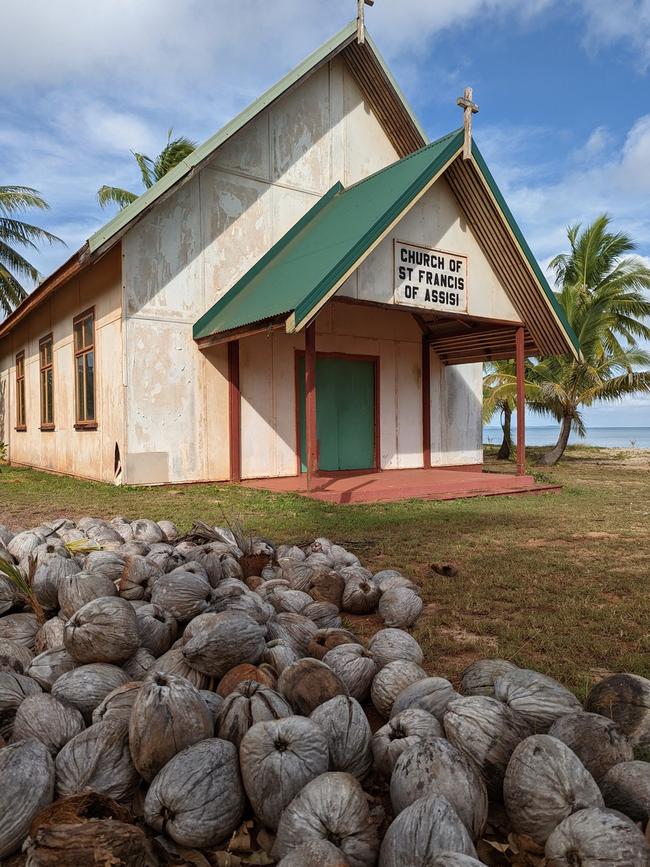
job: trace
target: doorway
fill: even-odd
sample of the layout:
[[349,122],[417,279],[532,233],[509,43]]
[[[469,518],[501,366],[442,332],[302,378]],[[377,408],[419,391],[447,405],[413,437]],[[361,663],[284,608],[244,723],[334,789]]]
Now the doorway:
[[[378,468],[377,448],[378,438],[377,409],[378,358],[339,355],[316,354],[317,433],[319,446],[319,470],[326,472],[353,470],[370,470]],[[299,419],[300,464],[302,472],[306,472],[305,372],[305,353],[298,353],[296,366]]]

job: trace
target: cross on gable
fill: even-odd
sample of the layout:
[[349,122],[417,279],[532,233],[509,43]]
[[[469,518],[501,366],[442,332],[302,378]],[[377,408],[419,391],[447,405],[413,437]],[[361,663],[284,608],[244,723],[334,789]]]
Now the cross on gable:
[[473,102],[473,89],[470,87],[465,87],[464,96],[457,99],[457,104],[464,109],[464,139],[463,158],[467,160],[471,158],[472,136],[472,115],[479,112],[479,106]]
[[374,5],[374,0],[357,0],[357,38],[359,43],[362,44],[365,42],[365,5],[372,6]]

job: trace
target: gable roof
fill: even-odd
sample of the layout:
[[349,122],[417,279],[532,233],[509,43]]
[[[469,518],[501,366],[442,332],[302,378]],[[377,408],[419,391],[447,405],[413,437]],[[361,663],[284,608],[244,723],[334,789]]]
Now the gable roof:
[[[338,183],[194,325],[194,338],[199,341],[249,326],[284,320],[287,332],[296,332],[305,327],[379,243],[441,176],[455,170],[459,179],[469,172],[480,175],[499,209],[496,214],[490,214],[487,193],[466,195],[462,184],[456,184],[455,193],[473,228],[483,229],[484,223],[492,221],[492,234],[479,230],[479,242],[493,246],[486,252],[529,333],[528,348],[543,354],[579,353],[578,343],[565,316],[474,143],[472,161],[458,159],[463,147],[463,130],[457,130],[347,189]],[[503,327],[499,328],[500,352],[510,352],[509,341],[502,342]],[[508,245],[510,237],[516,243],[514,251]],[[510,271],[507,283],[503,277],[506,271]]]
[[34,291],[0,325],[0,338],[10,331],[13,327],[61,285],[110,249],[142,217],[201,169],[214,155],[219,148],[267,108],[309,77],[319,68],[339,55],[343,57],[400,156],[404,156],[422,147],[428,139],[404,95],[394,79],[372,39],[366,31],[364,42],[358,42],[358,26],[355,20],[326,42],[163,177],[93,234],[73,256],[38,285]]

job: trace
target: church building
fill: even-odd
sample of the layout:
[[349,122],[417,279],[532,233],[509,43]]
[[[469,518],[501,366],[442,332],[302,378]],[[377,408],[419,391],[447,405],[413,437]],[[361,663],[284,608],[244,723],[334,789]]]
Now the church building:
[[[482,465],[482,362],[516,357],[522,396],[524,357],[578,353],[576,339],[471,136],[472,92],[459,101],[465,113],[465,127],[429,142],[359,17],[319,49],[103,227],[0,324],[0,440],[7,444],[10,463],[118,484],[147,485],[209,481],[294,480],[294,490],[318,489],[319,480],[339,474],[444,468],[479,472]],[[523,424],[519,427],[519,473],[523,473]]]

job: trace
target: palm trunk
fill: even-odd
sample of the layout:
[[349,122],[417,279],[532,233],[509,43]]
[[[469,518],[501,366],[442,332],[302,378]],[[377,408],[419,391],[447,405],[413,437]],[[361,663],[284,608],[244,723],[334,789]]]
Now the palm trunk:
[[512,410],[509,404],[505,403],[503,406],[503,416],[501,424],[503,432],[503,441],[496,457],[501,460],[507,460],[511,457],[512,449],[511,424]]
[[557,463],[564,453],[567,447],[571,430],[571,418],[568,416],[563,416],[558,440],[555,446],[541,457],[538,462],[541,466],[553,466]]

